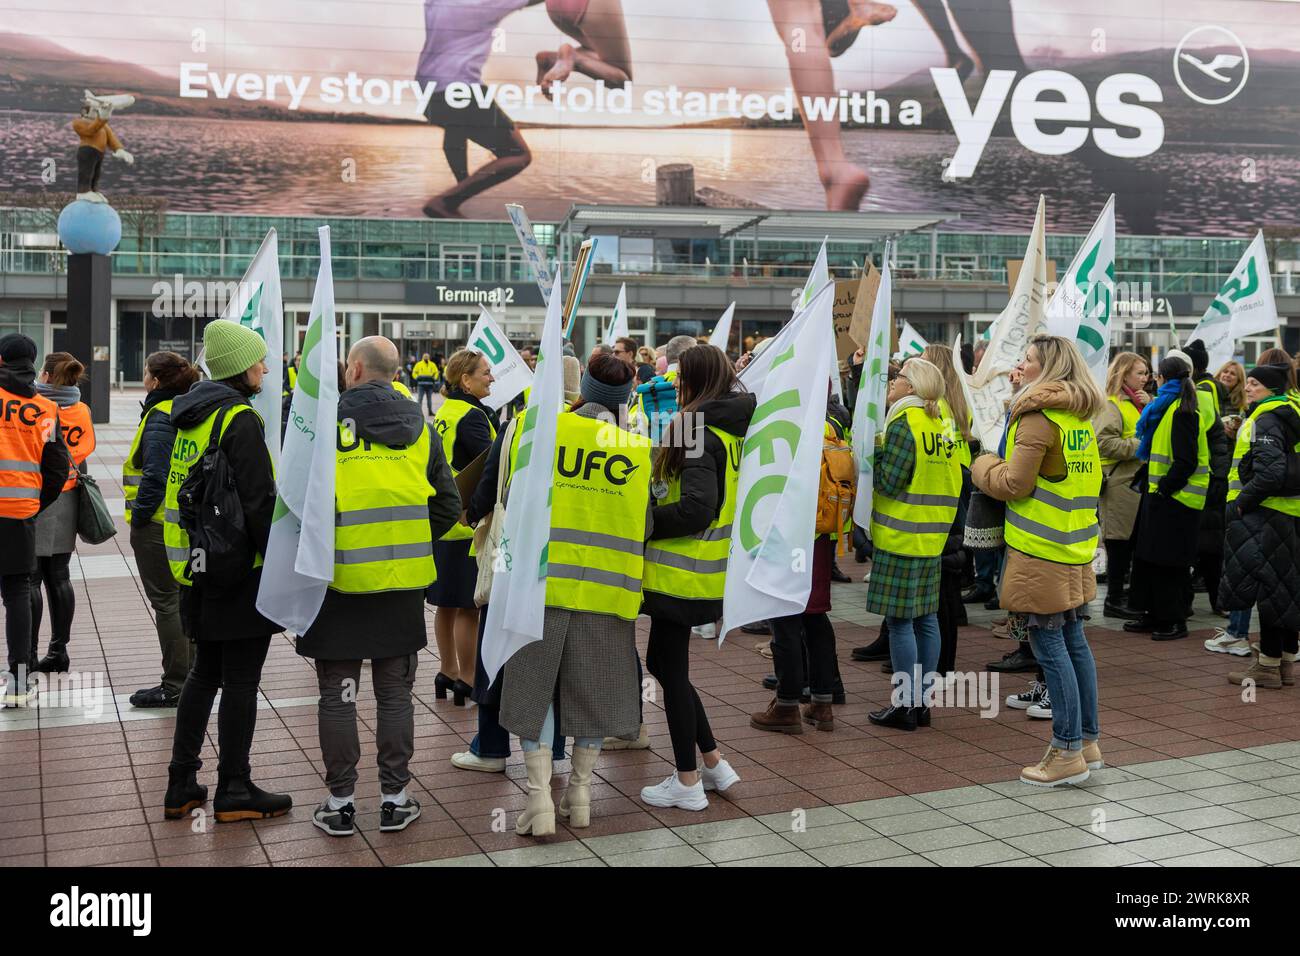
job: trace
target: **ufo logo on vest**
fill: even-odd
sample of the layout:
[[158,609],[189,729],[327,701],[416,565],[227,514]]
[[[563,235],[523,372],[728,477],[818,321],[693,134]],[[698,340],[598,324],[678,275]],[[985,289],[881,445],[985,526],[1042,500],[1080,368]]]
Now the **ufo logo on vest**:
[[1188,32],[1177,45],[1173,58],[1174,76],[1180,88],[1194,101],[1207,105],[1217,105],[1225,103],[1236,97],[1244,87],[1249,75],[1249,54],[1240,38],[1228,28],[1212,25],[1203,25]]

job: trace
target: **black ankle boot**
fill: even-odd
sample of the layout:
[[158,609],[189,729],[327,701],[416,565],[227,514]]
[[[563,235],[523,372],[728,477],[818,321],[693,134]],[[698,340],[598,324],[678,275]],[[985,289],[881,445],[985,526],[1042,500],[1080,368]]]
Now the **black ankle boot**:
[[915,712],[916,727],[931,727],[931,708],[927,707],[912,708]]
[[70,660],[65,651],[51,646],[50,652],[33,667],[33,672],[40,673],[67,673],[70,668]]
[[917,708],[897,707],[891,705],[879,711],[868,714],[869,721],[877,726],[892,727],[908,731],[914,731],[917,727]]
[[195,772],[177,773],[169,770],[169,785],[164,798],[164,819],[178,819],[183,818],[196,808],[204,804],[208,797],[208,788],[197,783]]
[[269,793],[260,789],[247,778],[239,779],[219,780],[213,806],[217,823],[270,818],[284,815],[292,806],[292,799],[289,795]]

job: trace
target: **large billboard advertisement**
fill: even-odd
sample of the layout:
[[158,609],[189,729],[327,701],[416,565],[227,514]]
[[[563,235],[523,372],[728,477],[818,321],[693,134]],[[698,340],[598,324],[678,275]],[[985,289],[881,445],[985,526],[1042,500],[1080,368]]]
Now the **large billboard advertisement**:
[[69,126],[86,92],[135,94],[134,105],[114,112],[109,124],[135,165],[106,156],[101,173],[104,192],[159,196],[173,210],[276,214],[504,219],[506,202],[523,203],[534,220],[558,219],[573,202],[647,205],[688,201],[787,209],[959,212],[958,229],[1025,231],[1039,193],[1046,193],[1049,229],[1085,232],[1107,195],[1115,192],[1121,231],[1133,234],[1243,234],[1296,209],[1300,189],[1300,4],[1281,0],[1146,2],[1051,0],[913,0],[895,5],[855,0],[302,0],[121,0],[97,6],[74,0],[0,1],[0,191],[73,190],[77,138]]

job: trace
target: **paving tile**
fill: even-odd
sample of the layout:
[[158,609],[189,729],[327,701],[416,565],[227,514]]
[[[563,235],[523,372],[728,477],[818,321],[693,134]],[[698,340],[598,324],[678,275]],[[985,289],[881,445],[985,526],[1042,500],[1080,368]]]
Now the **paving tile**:
[[1232,847],[1238,852],[1255,859],[1274,865],[1289,862],[1300,861],[1300,836],[1291,836],[1287,838],[1266,842],[1253,843],[1246,845],[1236,845]]
[[608,866],[647,867],[673,867],[690,866],[702,863],[709,863],[708,858],[689,845],[662,847],[603,857]]
[[971,826],[959,825],[940,829],[902,834],[892,837],[896,842],[910,850],[919,853],[934,850],[958,847],[973,843],[989,841],[989,836]]
[[474,854],[465,856],[406,864],[404,866],[419,867],[449,867],[453,868],[466,867],[492,867],[496,864],[485,854]]
[[1123,847],[1143,859],[1161,861],[1178,856],[1185,856],[1200,852],[1218,849],[1216,844],[1195,834],[1185,832],[1124,843]]
[[1264,758],[1242,751],[1233,750],[1220,753],[1212,753],[1186,758],[1189,762],[1201,767],[1212,769],[1220,769],[1227,773],[1227,768],[1238,768],[1248,764],[1262,762]]
[[1033,812],[995,820],[976,821],[969,825],[992,838],[1001,839],[1066,828],[1068,824],[1050,813]]
[[582,841],[592,853],[603,858],[607,858],[613,855],[652,850],[684,845],[684,841],[671,830],[664,828],[589,838]]
[[870,824],[873,820],[901,814],[917,812],[928,808],[913,796],[897,796],[848,804],[838,808],[853,818]]
[[1227,867],[1264,867],[1265,863],[1230,849],[1221,849],[1161,860],[1161,865],[1171,867],[1199,867],[1204,868]]
[[540,842],[533,846],[495,852],[488,855],[492,863],[497,866],[535,866],[588,857],[595,855],[580,841],[571,840],[562,842],[548,844]]
[[1025,858],[1025,853],[1007,844],[995,840],[981,843],[930,851],[923,853],[926,858],[941,866],[982,866]]
[[1005,842],[1029,855],[1044,857],[1053,853],[1100,845],[1106,842],[1101,838],[1076,827],[1061,828],[1003,838]]
[[[852,821],[851,817],[841,809],[833,806],[811,807],[802,811],[801,820],[803,825],[809,829]],[[783,833],[789,831],[794,822],[794,816],[790,813],[767,814],[756,818],[760,823],[774,831]]]
[[1213,804],[1198,794],[1168,793],[1122,801],[1123,805],[1144,814],[1157,814],[1209,807]]
[[671,830],[688,844],[692,845],[724,840],[730,840],[767,835],[772,831],[755,818],[744,817],[734,819],[676,827]]
[[998,797],[992,800],[947,807],[942,812],[960,822],[971,823],[987,820],[996,820],[1024,814],[1036,812],[1031,808],[1018,801],[1003,797]]
[[[1023,856],[1015,859],[984,865],[988,868],[1033,867],[1046,867],[1050,865],[1037,858],[1027,856]],[[1074,851],[1077,852],[1087,852],[1085,851]]]
[[1199,831],[1211,828],[1248,822],[1250,818],[1244,815],[1222,807],[1208,806],[1173,812],[1156,814],[1158,818],[1180,829],[1188,831]]
[[875,838],[881,834],[873,828],[855,821],[822,827],[810,828],[802,832],[783,832],[779,835],[788,842],[805,851],[834,844],[859,842]]
[[889,839],[881,838],[850,844],[844,844],[813,849],[807,853],[825,866],[843,866],[910,855],[908,849]]
[[973,786],[932,792],[915,794],[915,799],[928,806],[937,809],[943,809],[980,803],[998,798],[999,794],[983,786]]
[[1283,841],[1296,837],[1291,832],[1262,821],[1248,820],[1249,821],[1196,830],[1196,834],[1215,843],[1228,848],[1236,848],[1252,844],[1269,841]]
[[1048,815],[1067,824],[1077,826],[1089,826],[1101,819],[1112,822],[1143,816],[1140,812],[1125,804],[1108,802],[1046,811]]
[[1099,846],[1091,846],[1059,852],[1051,853],[1038,857],[1044,864],[1056,867],[1118,867],[1143,863],[1143,859],[1129,850],[1128,845],[1104,844]]
[[718,863],[718,866],[723,867],[819,867],[824,865],[814,857],[798,851],[776,855],[735,860]]
[[850,865],[856,867],[935,867],[935,863],[920,855],[910,855],[888,859],[862,862]]
[[790,843],[780,835],[772,833],[766,835],[696,844],[695,849],[712,862],[718,863],[757,857],[769,857],[791,852]]
[[874,820],[869,823],[872,829],[885,836],[891,836],[953,826],[957,821],[938,810],[923,810],[923,811],[897,815]]
[[1144,817],[1115,820],[1104,819],[1086,827],[1087,831],[1111,843],[1122,843],[1135,840],[1181,832],[1179,828],[1171,824],[1155,818]]

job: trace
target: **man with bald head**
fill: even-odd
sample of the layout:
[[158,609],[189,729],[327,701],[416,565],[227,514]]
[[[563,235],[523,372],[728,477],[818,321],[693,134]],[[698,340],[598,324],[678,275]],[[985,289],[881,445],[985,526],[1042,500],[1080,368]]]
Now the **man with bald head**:
[[391,383],[401,361],[397,349],[388,338],[373,336],[358,340],[348,354],[345,371],[346,391],[339,397],[336,435],[334,575],[316,622],[297,641],[297,653],[315,660],[320,694],[318,725],[329,796],[313,813],[313,824],[334,837],[355,833],[357,765],[361,754],[355,713],[363,661],[370,660],[377,711],[376,730],[380,785],[379,830],[402,830],[420,815],[420,806],[406,791],[414,745],[413,687],[419,651],[427,645],[423,592],[436,578],[432,544],[457,522],[462,509],[458,490],[439,441],[416,404],[394,390]]

